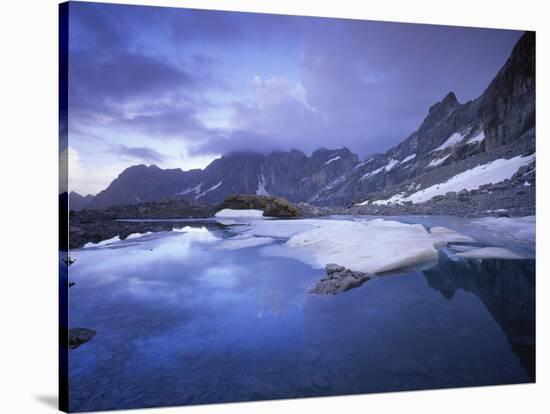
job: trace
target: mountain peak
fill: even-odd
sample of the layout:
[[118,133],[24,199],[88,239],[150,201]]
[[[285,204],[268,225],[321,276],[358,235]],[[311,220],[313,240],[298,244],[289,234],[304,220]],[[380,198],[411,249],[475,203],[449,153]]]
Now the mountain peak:
[[452,91],[451,91],[443,98],[442,103],[445,105],[453,105],[458,103],[458,101],[454,92]]
[[433,105],[429,109],[429,114],[431,115],[437,112],[448,112],[453,109],[459,105],[458,101],[454,92],[451,91],[439,102]]

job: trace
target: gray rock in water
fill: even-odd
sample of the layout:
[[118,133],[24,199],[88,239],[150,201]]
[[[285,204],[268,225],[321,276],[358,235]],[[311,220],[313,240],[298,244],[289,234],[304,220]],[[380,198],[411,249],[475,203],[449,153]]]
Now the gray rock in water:
[[69,348],[74,349],[93,338],[96,334],[95,330],[84,328],[73,328],[69,330]]
[[327,264],[325,268],[326,274],[310,291],[310,293],[319,294],[335,294],[349,290],[360,286],[371,278],[369,274],[357,271],[353,271],[337,264]]

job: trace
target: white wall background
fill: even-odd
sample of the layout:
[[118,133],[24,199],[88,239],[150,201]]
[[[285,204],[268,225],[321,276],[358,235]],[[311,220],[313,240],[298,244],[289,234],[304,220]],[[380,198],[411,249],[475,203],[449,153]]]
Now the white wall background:
[[[0,2],[0,96],[2,105],[0,115],[0,294],[0,379],[0,413],[33,413],[55,412],[57,387],[57,84],[57,0],[12,0]],[[465,0],[448,2],[435,0],[396,0],[361,2],[350,0],[327,1],[303,0],[299,2],[290,0],[155,0],[135,1],[127,0],[122,3],[159,5],[368,19],[537,30],[537,113],[538,190],[537,349],[537,385],[507,386],[355,396],[148,410],[147,413],[273,413],[286,412],[347,413],[461,413],[470,412],[529,413],[547,412],[550,402],[548,323],[550,292],[548,257],[550,250],[545,232],[548,228],[548,151],[549,129],[548,125],[550,68],[549,17],[544,1]]]

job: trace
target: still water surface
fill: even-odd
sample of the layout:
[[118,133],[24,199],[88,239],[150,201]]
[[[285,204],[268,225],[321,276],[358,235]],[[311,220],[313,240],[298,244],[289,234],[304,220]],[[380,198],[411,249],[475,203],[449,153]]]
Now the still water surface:
[[224,402],[528,382],[534,381],[535,322],[534,301],[535,283],[534,260],[455,260],[442,252],[436,267],[420,272],[379,277],[354,290],[333,296],[308,295],[308,289],[320,278],[321,272],[293,259],[265,256],[261,246],[234,250],[216,249],[219,238],[227,237],[227,231],[212,227],[205,231],[158,233],[100,248],[82,249],[70,253],[77,261],[70,267],[70,278],[77,283],[70,290],[70,326],[91,328],[98,332],[92,340],[69,352],[70,409],[80,411]]

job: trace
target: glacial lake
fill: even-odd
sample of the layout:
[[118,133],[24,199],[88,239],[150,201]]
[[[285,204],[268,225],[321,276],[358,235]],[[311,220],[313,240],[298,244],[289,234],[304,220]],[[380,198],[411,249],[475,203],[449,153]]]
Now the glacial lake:
[[[76,261],[70,268],[70,280],[77,284],[70,288],[69,326],[94,329],[98,333],[88,342],[69,352],[70,410],[83,411],[305,397],[534,382],[535,376],[535,260],[462,259],[442,248],[437,263],[428,269],[373,278],[361,287],[332,296],[307,293],[324,273],[296,259],[266,255],[262,245],[236,249],[220,249],[215,247],[231,234],[231,226],[225,229],[212,225],[191,231],[155,233],[104,246],[70,251]],[[534,243],[499,237],[462,219],[439,217],[402,217],[393,219],[430,225],[445,225],[473,236],[482,243],[499,243],[534,258]]]

